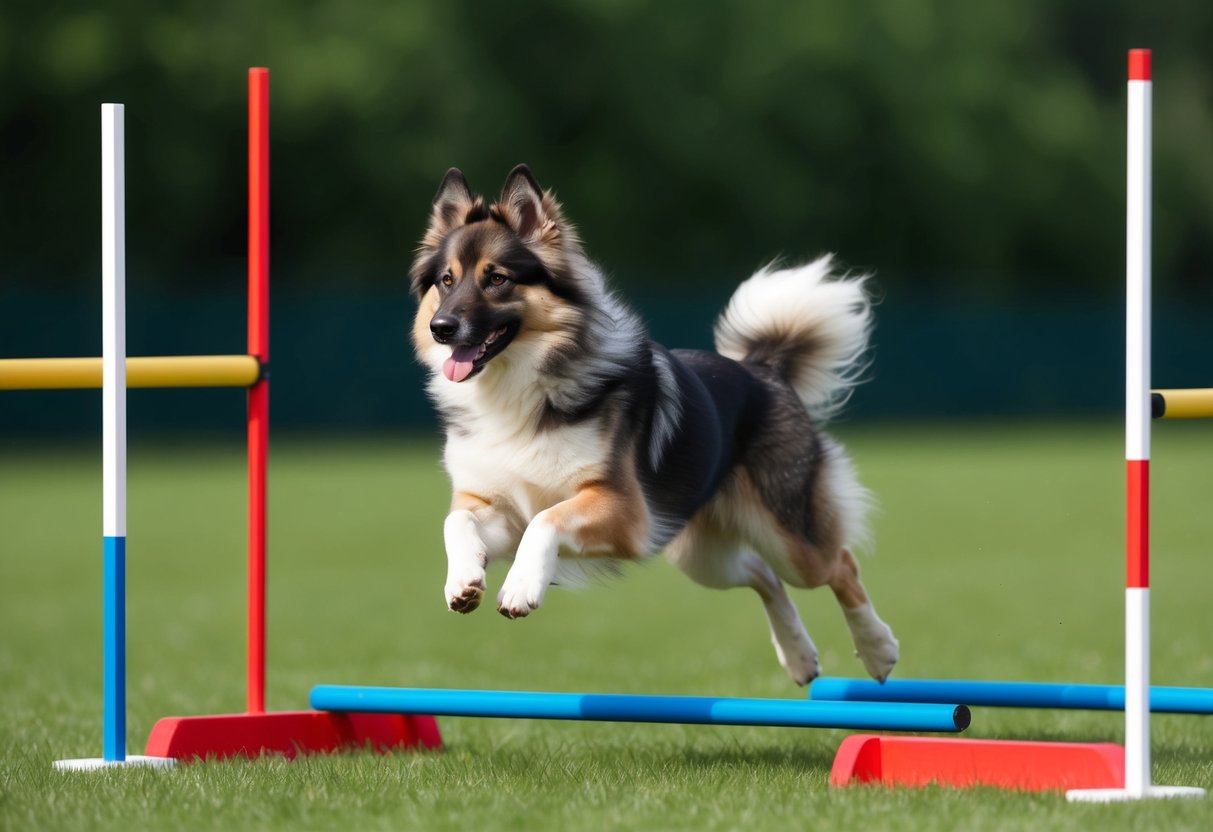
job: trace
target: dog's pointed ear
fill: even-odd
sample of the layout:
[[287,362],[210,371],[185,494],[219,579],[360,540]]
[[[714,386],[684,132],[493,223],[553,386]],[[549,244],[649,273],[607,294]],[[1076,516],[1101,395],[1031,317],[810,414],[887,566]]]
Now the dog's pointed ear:
[[519,164],[510,172],[505,181],[496,207],[508,225],[525,241],[534,238],[554,217],[550,216],[550,195],[547,199],[527,164]]
[[472,198],[471,190],[462,171],[455,167],[451,167],[445,174],[438,188],[433,201],[435,205],[446,200],[453,200],[458,198],[468,201]]
[[418,247],[410,272],[412,289],[419,297],[435,277],[434,258],[447,234],[468,222],[478,204],[481,212],[485,212],[483,199],[474,196],[462,172],[457,168],[451,167],[445,174],[434,197],[429,225]]
[[433,210],[430,227],[430,231],[441,235],[462,224],[475,199],[464,175],[458,168],[452,167],[446,173],[433,199]]

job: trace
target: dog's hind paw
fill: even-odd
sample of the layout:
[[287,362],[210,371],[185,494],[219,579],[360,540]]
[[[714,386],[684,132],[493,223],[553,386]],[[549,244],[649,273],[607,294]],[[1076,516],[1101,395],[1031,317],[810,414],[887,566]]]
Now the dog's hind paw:
[[780,655],[781,663],[794,683],[800,686],[806,686],[821,675],[818,657],[815,652],[811,654],[802,654],[789,657]]
[[856,652],[871,677],[878,682],[882,683],[887,680],[899,658],[899,643],[886,625],[883,632],[871,632],[855,638]]
[[877,681],[882,683],[887,680],[899,658],[899,643],[892,631],[875,613],[869,603],[861,607],[844,611],[851,631],[857,655],[863,663],[870,676]]
[[772,633],[772,640],[779,663],[786,671],[794,683],[800,686],[807,686],[821,674],[817,648],[805,632],[790,640],[786,647]]

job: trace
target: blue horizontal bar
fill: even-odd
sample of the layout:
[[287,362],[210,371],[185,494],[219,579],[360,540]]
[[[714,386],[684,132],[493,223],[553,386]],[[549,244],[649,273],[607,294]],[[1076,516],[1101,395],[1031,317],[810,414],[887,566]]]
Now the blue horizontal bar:
[[447,716],[526,718],[626,722],[840,728],[870,730],[952,732],[965,730],[970,720],[967,707],[944,704],[887,705],[882,703],[818,702],[796,699],[764,699],[468,690],[426,689],[322,685],[313,688],[309,699],[313,708],[329,711],[407,713]]
[[[812,701],[864,701],[876,703],[944,703],[961,702],[974,706],[1101,710],[1124,710],[1124,686],[1112,685],[954,680],[891,680],[881,684],[869,680],[823,677],[813,681],[809,694]],[[1157,713],[1213,714],[1213,689],[1153,686],[1150,690],[1150,710]]]

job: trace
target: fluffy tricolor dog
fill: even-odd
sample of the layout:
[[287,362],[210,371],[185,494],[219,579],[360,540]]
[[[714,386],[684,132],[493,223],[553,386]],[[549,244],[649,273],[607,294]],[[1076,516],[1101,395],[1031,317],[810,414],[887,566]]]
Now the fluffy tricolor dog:
[[798,268],[760,270],[739,287],[715,327],[716,352],[668,349],[651,340],[640,320],[610,292],[551,193],[542,191],[526,165],[511,171],[495,204],[473,194],[460,170],[448,170],[434,200],[432,217],[409,274],[419,305],[412,333],[419,358],[433,373],[428,386],[446,431],[444,459],[454,491],[444,530],[448,566],[445,596],[450,610],[466,613],[479,607],[486,589],[486,564],[495,559],[513,560],[496,599],[498,611],[512,619],[538,610],[550,585],[575,582],[595,568],[660,552],[695,581],[711,588],[750,587],[764,604],[777,657],[795,682],[805,685],[819,674],[817,651],[784,587],[830,587],[842,608],[858,654],[871,676],[884,680],[898,659],[898,641],[875,612],[862,584],[852,548],[863,536],[866,495],[841,447],[820,431],[819,422],[843,403],[867,345],[871,313],[862,280],[833,277],[828,256]]

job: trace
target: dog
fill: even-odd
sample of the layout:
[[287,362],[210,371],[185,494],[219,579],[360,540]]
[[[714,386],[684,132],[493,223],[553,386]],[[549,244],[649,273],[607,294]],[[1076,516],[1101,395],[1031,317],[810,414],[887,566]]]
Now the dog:
[[642,321],[609,290],[602,272],[589,258],[553,193],[542,189],[526,165],[511,170],[495,203],[473,193],[459,169],[448,170],[434,198],[430,220],[410,268],[411,289],[419,303],[411,332],[419,361],[431,372],[427,387],[445,431],[444,463],[454,490],[443,533],[449,568],[444,589],[448,609],[469,614],[484,600],[488,562],[513,560],[495,601],[499,613],[514,620],[540,609],[549,585],[583,583],[594,571],[661,552],[694,581],[710,588],[750,587],[763,602],[777,658],[795,684],[806,685],[819,675],[818,652],[785,588],[830,586],[841,607],[858,655],[871,677],[884,681],[899,657],[899,642],[875,611],[862,583],[853,549],[864,540],[868,497],[842,447],[821,431],[820,424],[840,407],[863,371],[872,312],[864,277],[836,276],[830,255],[796,268],[763,268],[739,286],[715,326],[716,352],[668,349],[650,339]]

